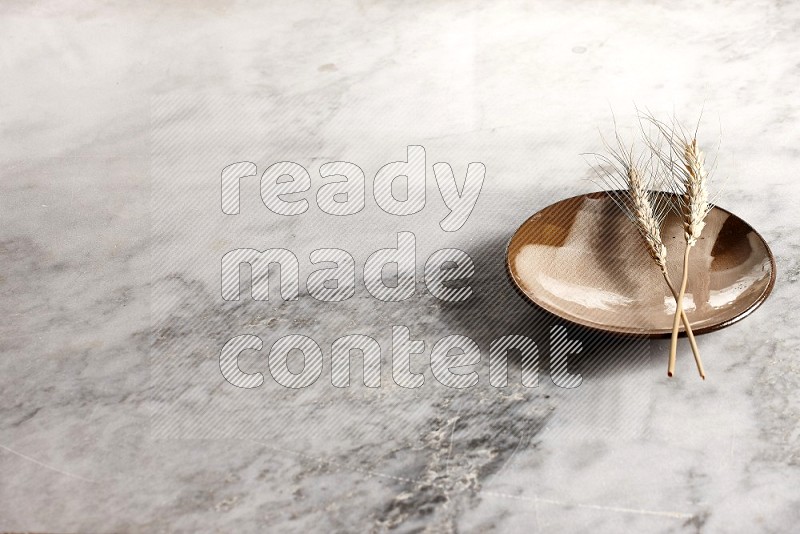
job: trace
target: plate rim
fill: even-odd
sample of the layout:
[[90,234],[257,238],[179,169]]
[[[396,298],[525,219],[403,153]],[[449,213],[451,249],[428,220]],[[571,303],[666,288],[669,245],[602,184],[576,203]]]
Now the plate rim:
[[[672,337],[670,332],[653,332],[645,329],[623,328],[607,326],[602,326],[596,323],[583,322],[578,318],[567,317],[561,313],[536,300],[523,290],[512,271],[509,256],[511,243],[525,225],[532,219],[548,208],[560,203],[596,195],[605,195],[616,192],[622,192],[622,190],[609,190],[579,194],[565,198],[549,204],[528,217],[519,225],[506,242],[504,263],[506,274],[516,292],[529,304],[554,316],[584,328],[609,334],[624,336],[646,337],[652,339],[663,339]],[[762,235],[749,223],[734,213],[715,204],[711,204],[711,209],[718,209],[730,216],[734,216],[746,224],[764,244],[770,263],[770,279],[764,290],[750,306],[740,313],[726,320],[691,330],[696,336],[720,330],[736,323],[747,317],[760,307],[771,294],[777,280],[777,267],[775,257],[769,245]],[[682,329],[679,333],[680,337],[687,337]],[[666,192],[671,195],[675,194]]]

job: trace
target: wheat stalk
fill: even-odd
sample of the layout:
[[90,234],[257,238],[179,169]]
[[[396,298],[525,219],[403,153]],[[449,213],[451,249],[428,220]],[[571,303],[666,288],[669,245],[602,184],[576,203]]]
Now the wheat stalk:
[[[673,119],[672,126],[658,120],[652,114],[640,112],[640,125],[642,118],[655,126],[669,147],[667,152],[661,150],[660,144],[654,143],[651,136],[647,135],[642,127],[643,135],[652,152],[666,170],[666,174],[670,177],[666,183],[676,201],[673,207],[682,219],[686,244],[684,253],[681,285],[676,298],[677,306],[673,322],[668,370],[668,377],[674,374],[677,346],[678,324],[678,313],[685,315],[683,308],[683,301],[688,280],[690,250],[701,236],[705,223],[705,219],[711,208],[708,198],[709,173],[705,165],[705,158],[697,143],[697,127],[691,136]],[[697,368],[701,377],[705,379],[705,373],[700,360],[696,358]]]
[[[708,175],[704,163],[704,153],[698,148],[696,136],[689,141],[684,138],[680,141],[682,159],[686,172],[678,175],[684,188],[681,212],[684,226],[686,245],[684,253],[683,271],[680,289],[676,303],[677,307],[673,322],[668,370],[668,375],[672,376],[675,365],[680,312],[683,312],[683,301],[688,280],[690,251],[700,237],[705,224],[705,218],[710,210],[710,206],[708,202]],[[705,378],[702,366],[697,366],[701,376]]]
[[658,266],[666,283],[676,302],[676,314],[683,322],[700,374],[704,377],[699,351],[690,323],[682,307],[678,305],[679,297],[666,269],[667,251],[661,236],[661,227],[666,213],[670,207],[666,194],[651,190],[650,182],[654,181],[653,160],[642,162],[642,158],[635,160],[633,156],[633,148],[626,150],[615,129],[615,134],[619,149],[614,149],[603,139],[604,144],[612,158],[597,154],[592,154],[596,159],[596,164],[591,166],[602,185],[607,186],[606,192],[620,209],[635,225],[643,238],[650,256]]

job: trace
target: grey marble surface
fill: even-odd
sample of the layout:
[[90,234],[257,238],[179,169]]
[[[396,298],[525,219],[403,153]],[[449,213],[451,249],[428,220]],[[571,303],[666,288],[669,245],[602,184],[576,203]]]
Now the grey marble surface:
[[[0,6],[1,66],[0,221],[0,531],[194,531],[669,532],[791,532],[800,522],[800,385],[797,325],[800,225],[797,204],[800,7],[786,2],[545,2],[293,3],[269,5],[223,2],[152,7],[110,2],[5,2]],[[633,103],[694,119],[703,105],[711,144],[722,137],[718,174],[725,188],[719,203],[752,224],[768,241],[777,259],[778,279],[771,298],[746,321],[699,339],[710,380],[699,382],[687,350],[672,381],[664,376],[667,341],[614,340],[569,327],[569,335],[584,343],[581,387],[563,390],[550,381],[546,364],[548,332],[558,322],[526,306],[507,284],[501,263],[505,242],[521,220],[553,201],[591,190],[581,152],[598,149],[597,128],[609,128],[611,107],[630,132]],[[364,211],[351,217],[328,217],[312,202],[307,214],[277,218],[259,204],[256,181],[242,186],[242,217],[232,224],[219,213],[219,175],[223,166],[248,159],[262,171],[274,161],[295,160],[310,170],[314,191],[320,186],[319,165],[340,159],[359,164],[370,181],[382,164],[403,158],[411,143],[426,147],[430,201],[421,213],[399,220],[380,211],[369,193]],[[458,247],[475,259],[474,297],[459,306],[438,302],[419,281],[414,297],[402,303],[380,303],[359,282],[352,300],[321,304],[303,292],[313,249],[328,245],[350,251],[359,270],[370,252],[390,245],[399,230],[416,233],[419,263],[440,247]],[[222,380],[217,359],[224,340],[244,332],[261,336],[266,347],[283,334],[305,334],[320,343],[327,359],[333,339],[352,332],[372,335],[385,352],[381,387],[332,388],[327,365],[319,382],[301,392],[278,388],[273,381],[256,390],[237,390]],[[406,390],[390,381],[391,326],[404,325],[430,349],[443,335],[468,334],[485,353],[491,340],[504,334],[529,334],[543,349],[539,388],[523,388],[513,366],[508,389],[489,387],[484,357],[478,387],[459,391],[436,384],[428,367],[422,388]],[[286,247],[301,259],[301,298],[295,302],[223,302],[219,295],[219,256],[231,246]],[[486,164],[486,183],[472,216],[460,231],[446,234],[437,225],[446,212],[429,168],[446,160],[461,177],[472,160]],[[264,354],[243,356],[242,367],[265,370]]]

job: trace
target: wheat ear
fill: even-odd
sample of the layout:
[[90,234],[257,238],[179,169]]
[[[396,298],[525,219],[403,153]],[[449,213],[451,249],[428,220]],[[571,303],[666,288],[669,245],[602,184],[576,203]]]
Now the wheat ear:
[[676,314],[682,321],[694,355],[701,377],[705,378],[699,350],[689,321],[682,307],[679,303],[680,297],[673,284],[666,268],[667,251],[661,237],[661,221],[656,218],[649,198],[650,194],[647,187],[642,180],[639,172],[633,167],[628,168],[628,189],[631,199],[635,216],[642,235],[646,242],[649,253],[659,267],[666,283],[676,302]]
[[[668,274],[666,266],[667,251],[661,236],[661,226],[669,204],[665,201],[666,195],[651,191],[647,180],[638,169],[631,152],[623,150],[621,139],[617,138],[620,151],[614,150],[604,143],[612,156],[613,160],[601,155],[594,155],[597,160],[605,164],[592,166],[602,185],[609,187],[606,192],[625,215],[634,223],[644,240],[649,254],[661,271],[665,281],[677,305],[678,294]],[[699,369],[703,369],[699,351],[689,320],[681,307],[677,307]]]
[[[682,140],[681,145],[682,151],[681,155],[686,172],[680,174],[683,184],[684,191],[681,206],[681,213],[683,220],[686,244],[684,255],[682,280],[678,295],[676,312],[674,317],[668,368],[668,375],[672,376],[674,372],[677,346],[677,340],[680,316],[683,311],[683,301],[688,280],[689,262],[690,251],[700,237],[705,224],[705,218],[710,210],[707,185],[708,175],[704,163],[704,154],[698,147],[696,137],[690,141]],[[697,365],[702,378],[706,378],[702,365]]]
[[[659,121],[650,112],[644,113],[640,112],[640,125],[643,137],[649,146],[651,153],[660,163],[664,171],[666,188],[672,192],[671,208],[676,212],[683,222],[686,245],[684,256],[681,286],[677,292],[671,287],[676,300],[676,310],[673,322],[668,369],[668,376],[673,376],[674,372],[677,347],[677,316],[685,317],[683,303],[688,277],[688,265],[689,251],[699,238],[705,223],[705,217],[710,210],[707,191],[708,173],[705,167],[703,154],[697,146],[696,133],[690,138],[674,119],[671,126]],[[642,125],[642,119],[655,126],[667,143],[668,151],[662,151],[660,143],[655,142]],[[705,373],[699,354],[695,350],[695,359],[699,375],[705,380]],[[692,337],[687,330],[687,336],[692,343]]]

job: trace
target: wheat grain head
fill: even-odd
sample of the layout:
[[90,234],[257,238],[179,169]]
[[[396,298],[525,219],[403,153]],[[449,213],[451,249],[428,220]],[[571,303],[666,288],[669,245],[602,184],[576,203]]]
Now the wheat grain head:
[[704,154],[698,147],[696,137],[689,142],[683,141],[683,160],[687,172],[684,177],[684,188],[683,217],[687,243],[689,246],[693,246],[699,238],[705,225],[704,220],[710,209],[708,198],[708,175],[704,163]]
[[690,135],[674,118],[671,125],[654,118],[652,114],[644,114],[640,113],[640,124],[642,119],[655,126],[669,149],[664,150],[654,140],[653,136],[646,134],[642,128],[643,136],[651,151],[659,161],[665,175],[669,177],[666,181],[667,187],[674,193],[675,203],[672,207],[680,216],[684,226],[685,238],[689,247],[694,246],[700,237],[705,224],[705,219],[711,208],[708,194],[710,175],[705,165],[705,155],[698,146],[697,131]]
[[653,204],[650,200],[651,194],[639,171],[631,165],[627,170],[627,178],[628,191],[636,224],[646,242],[649,253],[660,269],[665,270],[666,266],[667,251],[661,237],[661,226],[663,218],[659,219],[654,212]]
[[656,180],[652,156],[648,159],[643,156],[634,159],[633,148],[626,149],[616,132],[617,148],[613,148],[603,139],[604,144],[610,156],[591,154],[595,159],[595,165],[590,164],[598,179],[597,183],[612,199],[620,210],[634,223],[644,240],[649,254],[662,271],[666,271],[667,251],[661,236],[661,227],[669,205],[665,195],[650,189]]

